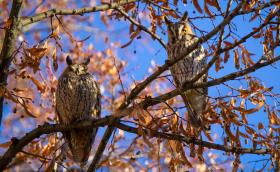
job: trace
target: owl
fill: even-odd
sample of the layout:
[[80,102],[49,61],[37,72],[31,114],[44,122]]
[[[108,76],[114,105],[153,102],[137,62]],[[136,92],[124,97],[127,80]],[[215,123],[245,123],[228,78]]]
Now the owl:
[[[87,59],[84,63],[78,64],[73,63],[70,57],[68,55],[66,59],[67,64],[66,68],[59,78],[56,93],[56,114],[57,114],[59,123],[64,124],[70,125],[84,120],[90,120],[94,118],[99,118],[101,110],[101,102],[100,104],[101,96],[99,86],[93,77],[88,71],[87,66],[91,59]],[[92,128],[88,129],[77,129],[67,132],[63,132],[63,137],[68,145],[74,161],[78,163],[85,164],[89,156],[92,144],[93,143],[98,129],[96,128]]]
[[[187,20],[187,14],[186,12],[179,22],[173,23],[166,18],[165,17],[165,21],[167,25],[168,37],[168,46],[167,51],[168,55],[168,59],[171,60],[178,58],[184,51],[198,39],[193,33],[191,28]],[[182,88],[184,82],[189,81],[202,71],[207,64],[206,56],[202,45],[199,45],[196,49],[186,56],[181,60],[174,64],[170,69],[173,79],[177,88]],[[210,128],[205,124],[203,122],[203,113],[206,109],[208,89],[206,88],[199,88],[197,89],[192,89],[181,93],[181,96],[188,110],[189,119],[191,124],[193,128]],[[207,81],[207,73],[205,75],[195,82],[202,82]]]

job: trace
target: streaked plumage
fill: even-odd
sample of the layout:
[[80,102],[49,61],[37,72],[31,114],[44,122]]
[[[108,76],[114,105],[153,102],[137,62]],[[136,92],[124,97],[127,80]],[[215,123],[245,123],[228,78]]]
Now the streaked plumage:
[[[176,58],[180,55],[191,45],[198,39],[193,33],[191,28],[187,21],[187,17],[185,14],[180,21],[176,23],[171,23],[166,17],[166,21],[168,28],[168,59],[172,60]],[[207,61],[203,47],[200,44],[199,47],[192,52],[181,60],[174,64],[170,69],[177,88],[181,88],[183,83],[190,80],[199,73],[203,70],[207,63]],[[183,92],[181,95],[186,106],[188,110],[188,113],[191,125],[195,128],[204,128],[206,124],[203,123],[203,113],[206,107],[208,90],[205,88],[200,88],[198,89],[194,89]],[[197,81],[198,82],[202,82],[207,80],[207,73]]]
[[[56,92],[56,112],[60,123],[65,124],[72,124],[83,120],[87,120],[100,117],[101,108],[100,99],[101,99],[100,90],[98,85],[91,74],[87,72],[87,67],[89,60],[89,58],[87,62],[79,64],[73,64],[71,59],[67,56],[67,62],[68,66],[61,75],[58,80],[58,84]],[[97,128],[93,128],[91,129],[77,129],[73,131],[69,132],[64,132],[63,136],[72,154],[72,159],[76,162],[85,163],[88,159],[92,144],[94,141],[97,132]]]

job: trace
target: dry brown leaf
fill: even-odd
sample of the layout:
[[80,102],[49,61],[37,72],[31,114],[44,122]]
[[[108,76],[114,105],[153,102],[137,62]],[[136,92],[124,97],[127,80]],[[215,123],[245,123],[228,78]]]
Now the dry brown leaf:
[[258,124],[258,128],[259,130],[264,129],[264,127],[263,123],[259,122]]
[[211,17],[209,18],[215,18],[209,9],[206,1],[208,0],[204,0],[204,9],[207,15]]
[[229,51],[226,51],[224,54],[224,63],[227,63],[229,58],[230,58],[230,54]]
[[218,10],[220,10],[220,8],[219,4],[217,0],[206,0],[207,4],[208,4],[214,7]]
[[178,142],[181,156],[182,159],[184,164],[185,164],[189,167],[192,168],[192,165],[189,160],[188,160],[186,155],[184,149],[183,145],[180,143],[179,144]]
[[215,64],[215,71],[217,72],[221,69],[220,64],[221,66],[221,62],[222,60],[220,56],[216,59]]
[[[243,107],[233,107],[233,109],[241,112],[245,114],[251,114],[256,112],[260,110],[260,108],[265,104],[263,103],[265,102],[261,101],[256,108],[247,109],[243,108],[244,106],[243,104]],[[244,101],[244,100],[245,99],[241,100]]]
[[193,4],[198,12],[201,13],[202,13],[202,10],[197,0],[192,0]]
[[130,35],[130,39],[133,39],[140,33],[141,29],[139,27],[135,30],[137,31],[135,31]]
[[130,35],[135,31],[134,26],[135,25],[131,23],[129,29],[129,33]]
[[239,57],[238,51],[236,48],[234,51],[234,60],[235,68],[238,69],[240,68]]
[[269,118],[270,124],[276,125],[280,125],[280,119],[275,112],[276,111],[271,111],[273,112],[267,111],[270,112],[269,114]]
[[246,126],[245,129],[247,133],[253,135],[253,136],[256,135],[256,131],[252,128],[248,126]]
[[232,139],[230,140],[236,141],[236,137],[234,135],[231,131],[229,125],[225,125],[224,128],[227,135],[228,136]]
[[39,91],[43,93],[45,90],[46,86],[39,81],[33,76],[32,75],[28,75],[28,77],[36,86]]
[[0,143],[0,148],[8,148],[12,143],[12,141],[6,141],[8,142]]

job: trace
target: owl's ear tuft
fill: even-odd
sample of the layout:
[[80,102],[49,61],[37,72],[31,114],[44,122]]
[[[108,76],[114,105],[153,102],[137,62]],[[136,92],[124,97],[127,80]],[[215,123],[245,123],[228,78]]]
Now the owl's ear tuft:
[[181,22],[186,22],[188,19],[188,12],[186,11],[183,15],[181,19]]
[[86,65],[88,65],[90,62],[90,57],[88,57],[83,64]]
[[165,24],[166,22],[167,26],[169,26],[173,23],[170,21],[170,18],[169,20],[167,16],[164,16]]
[[73,62],[69,55],[68,55],[66,59],[66,60],[68,66],[73,64]]

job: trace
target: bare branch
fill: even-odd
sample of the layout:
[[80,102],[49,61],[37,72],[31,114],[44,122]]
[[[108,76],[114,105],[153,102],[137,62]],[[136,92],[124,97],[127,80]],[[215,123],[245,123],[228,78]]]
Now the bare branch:
[[[36,128],[31,131],[27,133],[23,137],[19,139],[13,138],[12,140],[12,144],[1,158],[0,161],[0,170],[3,171],[16,155],[19,152],[28,144],[33,140],[39,137],[44,134],[49,134],[55,132],[64,132],[69,131],[75,129],[83,129],[95,127],[99,127],[107,125],[113,130],[115,126],[122,130],[133,133],[138,134],[137,129],[123,124],[121,124],[117,121],[119,117],[113,114],[113,115],[96,120],[86,121],[71,125],[59,124],[45,124]],[[201,145],[208,148],[213,149],[219,150],[227,152],[237,152],[243,154],[247,153],[254,154],[269,154],[271,150],[267,149],[254,149],[232,148],[221,145],[208,142],[192,138],[188,138],[177,134],[162,133],[162,132],[153,131],[148,133],[153,133],[152,137],[156,137],[163,138],[170,140],[179,140],[189,144],[189,143],[193,143],[197,145]],[[93,161],[88,171],[93,171],[98,163],[98,158],[96,158],[97,161]],[[106,143],[101,141],[101,145],[106,146]],[[99,150],[103,153],[104,150]],[[143,130],[147,133],[147,130]]]
[[38,14],[34,16],[22,19],[22,25],[24,26],[40,21],[52,16],[57,15],[82,15],[88,13],[96,12],[101,11],[105,11],[109,9],[114,9],[120,6],[135,2],[138,0],[122,0],[118,2],[114,2],[110,4],[106,4],[98,6],[84,8],[74,9],[54,9],[44,12]]
[[112,117],[108,117],[102,118],[97,121],[94,120],[90,121],[84,121],[75,125],[55,124],[45,124],[41,126],[39,126],[35,129],[28,133],[20,139],[14,138],[12,139],[12,143],[11,145],[1,158],[0,161],[0,171],[3,171],[12,160],[19,151],[20,151],[29,143],[34,139],[39,137],[44,134],[49,134],[55,132],[62,132],[69,131],[76,128],[89,128],[103,126],[109,123],[110,120],[114,119],[113,115]]
[[[183,136],[178,134],[170,133],[159,132],[151,130],[150,133],[147,129],[143,129],[146,134],[151,133],[150,137],[153,137],[164,138],[168,140],[175,140],[182,141],[188,144],[193,143],[197,145],[202,145],[200,146],[206,147],[210,149],[220,150],[226,152],[236,153],[243,154],[269,154],[271,150],[267,149],[263,149],[245,148],[239,148],[227,146],[222,145],[208,142],[193,138]],[[118,123],[117,126],[119,129],[132,133],[138,134],[138,129],[124,124]]]
[[158,104],[174,97],[180,94],[181,91],[185,91],[191,89],[207,87],[215,86],[220,84],[237,78],[256,71],[257,70],[261,68],[272,64],[280,60],[280,56],[274,58],[268,61],[264,62],[261,61],[265,60],[265,56],[263,56],[259,61],[259,62],[252,66],[243,70],[231,73],[227,75],[217,79],[212,80],[207,82],[197,83],[192,83],[188,82],[184,83],[182,88],[180,89],[182,90],[176,89],[174,90],[154,98],[150,98],[146,99],[140,103],[139,102],[139,106],[144,107],[144,108]]
[[[100,143],[99,142],[99,146],[95,154],[94,158],[91,163],[87,171],[88,172],[92,172],[96,171],[97,166],[102,156],[108,142],[111,136],[111,132],[112,134],[115,129],[115,125],[120,121],[118,120],[113,120],[115,119],[111,120],[106,130]],[[103,139],[104,138],[106,139]]]

